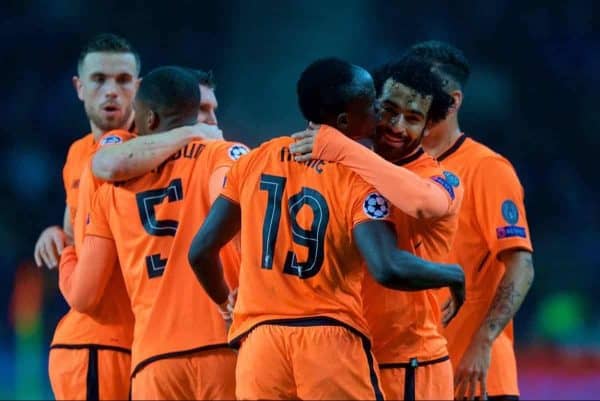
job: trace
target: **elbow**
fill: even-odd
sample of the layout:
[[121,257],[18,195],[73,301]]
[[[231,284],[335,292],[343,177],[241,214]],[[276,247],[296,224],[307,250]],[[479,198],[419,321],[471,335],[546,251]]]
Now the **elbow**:
[[98,178],[105,181],[117,181],[120,179],[122,167],[119,162],[114,160],[109,160],[100,152],[93,157],[91,166],[93,175]]
[[97,302],[94,301],[91,297],[87,296],[81,296],[73,295],[75,296],[67,297],[66,299],[70,307],[76,311],[82,313],[87,313],[93,309]]
[[371,268],[371,272],[376,282],[386,287],[390,287],[397,283],[399,278],[395,273],[391,258],[387,257],[386,255],[382,255],[381,257],[376,260],[372,262]]

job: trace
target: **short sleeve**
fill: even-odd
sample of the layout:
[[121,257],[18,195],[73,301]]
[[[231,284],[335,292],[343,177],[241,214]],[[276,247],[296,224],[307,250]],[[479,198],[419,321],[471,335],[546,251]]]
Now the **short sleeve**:
[[529,251],[533,251],[524,203],[524,191],[513,167],[508,161],[494,157],[490,157],[483,160],[478,166],[473,180],[472,191],[476,220],[492,254],[496,256],[502,251],[510,249],[521,249]]
[[230,167],[238,160],[243,156],[250,152],[249,148],[245,145],[241,143],[231,142],[224,142],[219,144],[217,150],[214,154],[214,159],[212,164],[214,170],[221,167]]
[[85,234],[89,235],[101,237],[109,239],[114,239],[109,223],[108,208],[109,195],[112,193],[112,184],[103,184],[98,189],[94,195],[90,212],[86,219],[86,227]]
[[348,188],[351,188],[350,192],[350,198],[348,204],[351,205],[350,216],[353,227],[363,222],[372,220],[381,221],[392,221],[392,210],[390,202],[373,187],[356,175],[351,179],[351,183]]
[[74,160],[74,153],[76,153],[76,141],[69,148],[63,169],[62,173],[63,181],[66,197],[65,199],[66,203],[69,207],[73,207],[76,203],[77,199],[75,199],[76,195],[73,190],[73,178],[74,170],[77,166],[73,166]]
[[241,190],[241,186],[244,181],[246,174],[247,167],[252,158],[255,151],[253,151],[242,157],[240,156],[238,161],[234,162],[225,179],[224,187],[221,195],[236,203],[240,204]]

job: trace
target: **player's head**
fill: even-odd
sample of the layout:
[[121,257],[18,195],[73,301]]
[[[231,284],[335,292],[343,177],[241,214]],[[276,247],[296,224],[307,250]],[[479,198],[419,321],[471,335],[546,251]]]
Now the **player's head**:
[[405,55],[419,57],[430,63],[432,69],[443,81],[445,91],[454,98],[454,106],[450,113],[457,112],[463,100],[463,91],[470,75],[470,66],[468,61],[463,52],[457,48],[447,43],[441,41],[431,40],[417,43],[409,48]]
[[167,66],[154,69],[143,78],[134,101],[135,117],[135,123],[139,134],[144,135],[167,130],[186,125],[192,125],[196,123],[200,101],[200,92],[197,79],[188,69],[174,66]]
[[201,103],[198,112],[198,122],[217,126],[218,122],[216,115],[216,111],[218,104],[215,94],[215,89],[216,85],[212,71],[206,71],[198,69],[188,69],[196,78],[200,87],[201,97]]
[[378,99],[378,104],[380,108],[380,117],[374,139],[375,150],[387,159],[395,161],[409,155],[420,146],[425,130],[444,119],[453,103],[452,97],[444,91],[442,80],[431,69],[429,64],[424,59],[413,57],[403,57],[400,61],[384,66],[386,78],[382,80],[381,92]]
[[86,113],[91,123],[102,131],[128,127],[132,114],[131,105],[139,82],[140,60],[139,56],[128,41],[114,34],[99,34],[91,39],[81,51],[78,62],[78,75],[73,77],[73,83],[77,91],[79,99],[83,101]]
[[342,60],[334,58],[327,58],[315,61],[304,70],[297,83],[297,93],[300,109],[305,118],[314,123],[331,125],[352,138],[359,138],[372,135],[376,122],[376,114],[374,109],[375,91],[372,77],[365,69]]

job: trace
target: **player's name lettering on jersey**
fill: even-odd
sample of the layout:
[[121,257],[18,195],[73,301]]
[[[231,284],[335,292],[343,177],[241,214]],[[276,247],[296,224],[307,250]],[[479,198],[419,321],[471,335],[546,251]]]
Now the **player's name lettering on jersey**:
[[288,147],[285,146],[281,148],[280,155],[280,162],[292,162],[302,164],[306,166],[315,170],[319,174],[323,173],[323,167],[330,163],[325,161],[317,159],[313,159],[306,161],[302,162],[298,162],[294,160],[293,156]]
[[164,168],[166,164],[177,160],[181,158],[181,157],[189,159],[197,159],[205,148],[204,144],[195,143],[191,143],[186,145],[171,156],[160,165],[151,172],[160,174]]

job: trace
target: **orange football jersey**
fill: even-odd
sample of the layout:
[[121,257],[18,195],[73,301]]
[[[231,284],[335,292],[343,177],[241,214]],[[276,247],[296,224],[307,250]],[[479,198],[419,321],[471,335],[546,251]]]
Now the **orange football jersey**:
[[[463,134],[452,147],[437,159],[460,176],[466,193],[459,218],[459,233],[456,237],[450,256],[452,260],[460,264],[465,271],[466,287],[466,302],[445,331],[448,341],[448,347],[453,365],[457,366],[473,336],[483,322],[505,269],[503,264],[497,257],[500,252],[510,249],[520,249],[533,252],[524,204],[524,191],[514,169],[508,160],[485,146]],[[511,321],[493,344],[491,364],[488,376],[487,390],[489,395],[518,395],[516,367],[513,345],[513,326]]]
[[237,162],[230,171],[222,195],[241,206],[241,250],[242,258],[239,281],[239,291],[229,338],[234,342],[258,325],[315,318],[332,320],[363,334],[369,333],[363,313],[361,291],[365,271],[360,253],[354,244],[352,231],[354,226],[368,220],[390,220],[389,203],[369,185],[349,170],[342,166],[315,159],[304,163],[295,162],[287,147],[294,141],[289,137],[280,137],[265,143]]
[[[409,292],[392,291],[377,284],[372,279],[367,278],[364,288],[365,313],[373,336],[373,350],[379,364],[394,363],[406,363],[413,358],[423,361],[433,360],[447,355],[446,340],[440,331],[441,309],[435,294],[436,290]],[[446,262],[458,225],[458,216],[463,196],[463,189],[457,176],[447,171],[421,149],[407,159],[396,163],[417,174],[421,177],[430,179],[440,185],[447,193],[451,201],[448,213],[440,217],[425,219],[417,219],[399,211],[395,212],[394,219],[399,239],[399,247],[425,259],[437,262]]]
[[[132,341],[133,316],[129,304],[122,277],[119,271],[115,270],[107,286],[108,296],[92,311],[88,314],[83,314],[71,309],[67,313],[57,325],[52,343],[53,346],[60,345],[91,344],[114,346],[130,350]],[[76,251],[81,248],[88,214],[92,200],[99,183],[91,172],[90,165],[93,154],[99,147],[128,140],[134,136],[130,132],[123,130],[114,130],[104,134],[97,143],[93,141],[92,133],[77,141],[71,146],[63,174],[67,196],[67,203],[71,213],[75,247]]]
[[134,337],[132,351],[132,370],[134,374],[149,362],[162,358],[226,345],[226,333],[224,321],[217,309],[199,284],[187,260],[187,255],[192,239],[206,216],[211,205],[208,188],[211,176],[216,169],[230,166],[237,157],[248,151],[244,145],[221,141],[193,141],[184,147],[151,172],[138,178],[114,185],[103,184],[97,191],[86,234],[115,240],[119,260],[135,318]]

